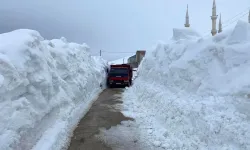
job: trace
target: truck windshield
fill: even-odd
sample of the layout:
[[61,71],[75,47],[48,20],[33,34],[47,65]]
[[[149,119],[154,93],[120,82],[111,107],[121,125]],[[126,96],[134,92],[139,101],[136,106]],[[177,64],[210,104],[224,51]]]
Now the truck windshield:
[[117,74],[115,75],[120,74],[128,74],[128,69],[126,68],[111,68],[110,70],[110,74]]

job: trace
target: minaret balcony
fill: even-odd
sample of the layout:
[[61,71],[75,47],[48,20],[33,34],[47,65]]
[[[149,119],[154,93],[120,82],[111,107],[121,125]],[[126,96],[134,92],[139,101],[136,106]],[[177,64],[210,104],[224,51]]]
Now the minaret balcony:
[[217,19],[218,17],[218,15],[214,16],[211,16],[211,19]]

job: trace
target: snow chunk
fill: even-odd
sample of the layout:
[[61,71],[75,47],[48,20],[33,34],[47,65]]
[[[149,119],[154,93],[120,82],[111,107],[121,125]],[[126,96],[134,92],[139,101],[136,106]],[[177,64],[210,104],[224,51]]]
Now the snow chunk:
[[[28,49],[33,48],[38,48],[39,42],[43,39],[37,31],[22,29],[14,31],[7,33],[1,34],[0,39],[0,54],[9,56],[8,58],[12,63],[14,65],[21,69],[21,68],[25,67],[21,65],[23,65],[28,58],[29,60],[27,53],[28,53]],[[39,51],[33,51],[31,52],[38,53],[39,53]]]
[[159,147],[161,146],[161,142],[159,141],[154,141],[153,144],[154,146]]

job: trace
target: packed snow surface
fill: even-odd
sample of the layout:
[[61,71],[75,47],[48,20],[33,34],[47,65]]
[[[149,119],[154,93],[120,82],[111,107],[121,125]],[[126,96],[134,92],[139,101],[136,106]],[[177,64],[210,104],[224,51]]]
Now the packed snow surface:
[[[199,149],[214,150],[250,150],[250,82],[249,78],[250,72],[250,25],[240,20],[232,31],[224,32],[207,39],[199,38],[193,31],[187,32],[175,32],[174,36],[168,44],[161,43],[151,52],[147,53],[138,69],[138,77],[134,80],[134,85],[126,90],[123,96],[124,104],[124,113],[128,116],[135,118],[136,122],[129,126],[138,129],[141,133],[134,145],[134,149],[141,149],[144,142],[151,145],[147,148],[156,150],[161,149],[195,150]],[[109,131],[105,131],[106,136],[114,134],[114,128]],[[190,33],[192,35],[183,35]]]
[[49,149],[53,150],[60,149],[67,146],[68,139],[79,120],[84,115],[95,98],[101,90],[100,85],[105,85],[105,68],[107,63],[98,57],[94,57],[90,56],[89,49],[86,44],[82,44],[68,43],[65,38],[50,40],[52,41],[44,40],[38,32],[31,30],[26,30],[22,29],[0,35],[0,107],[1,111],[0,116],[0,150],[18,149],[22,150],[27,149],[42,150]]

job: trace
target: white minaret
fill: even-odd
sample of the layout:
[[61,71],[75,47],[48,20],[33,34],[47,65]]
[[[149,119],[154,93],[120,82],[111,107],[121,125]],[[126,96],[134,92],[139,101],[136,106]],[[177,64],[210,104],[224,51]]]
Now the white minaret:
[[250,9],[249,11],[248,21],[250,24]]
[[212,36],[216,35],[217,31],[216,26],[216,22],[218,15],[216,13],[216,7],[215,0],[213,0],[212,15],[211,17],[212,21],[212,28],[211,32]]
[[219,28],[218,33],[221,33],[222,31],[222,24],[221,19],[221,15],[220,13],[219,24]]
[[185,27],[190,27],[189,20],[188,6],[187,4],[186,16],[185,25],[184,23]]

